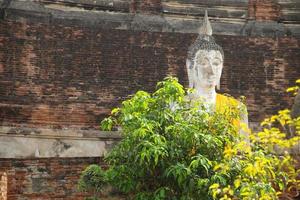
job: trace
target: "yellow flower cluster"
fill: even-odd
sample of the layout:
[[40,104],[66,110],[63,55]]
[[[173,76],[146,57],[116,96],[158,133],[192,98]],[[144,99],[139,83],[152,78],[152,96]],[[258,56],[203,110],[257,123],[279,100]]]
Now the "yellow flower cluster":
[[[292,120],[289,109],[285,109],[266,119],[261,124],[263,130],[256,133],[249,132],[249,136],[250,142],[242,140],[237,142],[227,143],[223,152],[224,156],[222,161],[215,164],[213,169],[218,177],[236,177],[230,182],[224,182],[220,181],[211,185],[209,189],[214,199],[228,200],[230,199],[234,200],[238,199],[249,200],[255,199],[264,200],[269,200],[278,199],[283,193],[291,188],[295,188],[300,190],[300,180],[297,180],[297,177],[300,173],[300,169],[295,169],[295,159],[290,155],[291,148],[295,145],[300,145],[300,117]],[[297,92],[300,88],[298,87],[289,88],[288,91]],[[300,79],[295,83],[300,83]],[[231,175],[236,174],[236,176]]]

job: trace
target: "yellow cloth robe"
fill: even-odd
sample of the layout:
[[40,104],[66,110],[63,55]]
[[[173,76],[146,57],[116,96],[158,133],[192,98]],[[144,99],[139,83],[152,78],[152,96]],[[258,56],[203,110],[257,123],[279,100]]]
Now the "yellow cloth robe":
[[[239,129],[241,129],[241,125],[240,121],[244,119],[239,118],[244,114],[240,113],[243,112],[241,108],[244,106],[242,103],[235,99],[234,98],[219,94],[217,94],[216,99],[216,112],[218,112],[226,115],[228,114],[235,113],[239,115],[240,116],[237,116],[232,119],[232,123]],[[246,112],[246,109],[243,111]]]

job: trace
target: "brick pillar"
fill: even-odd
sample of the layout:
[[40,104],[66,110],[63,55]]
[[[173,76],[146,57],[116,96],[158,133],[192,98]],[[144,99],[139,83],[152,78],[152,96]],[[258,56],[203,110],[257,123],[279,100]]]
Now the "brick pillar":
[[161,0],[131,0],[131,3],[130,12],[135,13],[142,13],[157,14],[161,12],[162,8],[161,4]]
[[280,19],[280,5],[274,0],[249,0],[248,10],[249,14],[248,12],[249,19],[251,19],[259,21],[279,21]]
[[4,172],[0,172],[0,200],[7,200],[7,174]]

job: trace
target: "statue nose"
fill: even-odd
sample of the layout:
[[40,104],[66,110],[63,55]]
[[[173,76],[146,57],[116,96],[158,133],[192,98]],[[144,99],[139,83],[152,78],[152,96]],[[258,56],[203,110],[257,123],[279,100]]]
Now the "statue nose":
[[214,72],[213,68],[211,64],[209,64],[208,70],[208,74],[213,75],[214,73]]

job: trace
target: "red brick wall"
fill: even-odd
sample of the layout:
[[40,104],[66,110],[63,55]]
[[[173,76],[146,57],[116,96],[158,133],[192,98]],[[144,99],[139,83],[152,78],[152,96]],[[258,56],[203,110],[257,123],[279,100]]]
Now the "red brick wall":
[[249,11],[248,9],[250,19],[255,19],[258,21],[270,20],[277,21],[280,19],[280,6],[277,1],[273,0],[249,0]]
[[68,200],[84,199],[88,194],[78,192],[77,188],[77,184],[81,171],[90,164],[103,164],[100,158],[58,158],[36,159],[0,159],[0,172],[7,172],[7,199],[10,200],[22,199],[26,200],[49,199],[61,199]]
[[161,1],[162,0],[131,0],[131,6],[130,11],[134,13],[141,13],[139,12],[146,13],[157,13],[161,12],[161,6],[162,8]]
[[[187,49],[196,37],[196,34],[146,32],[123,30],[106,30],[98,28],[85,28],[61,24],[51,25],[39,23],[32,24],[16,22],[2,21],[0,25],[0,123],[7,125],[48,126],[57,128],[66,127],[96,127],[102,118],[109,113],[111,108],[116,106],[129,95],[140,89],[151,91],[155,88],[155,84],[169,74],[179,77],[180,82],[187,85],[187,79],[185,63]],[[245,95],[250,113],[250,121],[259,121],[276,110],[288,106],[292,101],[285,92],[285,88],[293,84],[296,79],[300,77],[300,61],[299,38],[287,37],[274,38],[262,37],[228,36],[219,35],[215,37],[218,43],[223,46],[225,53],[224,72],[222,78],[222,92],[226,92],[234,96]]]

